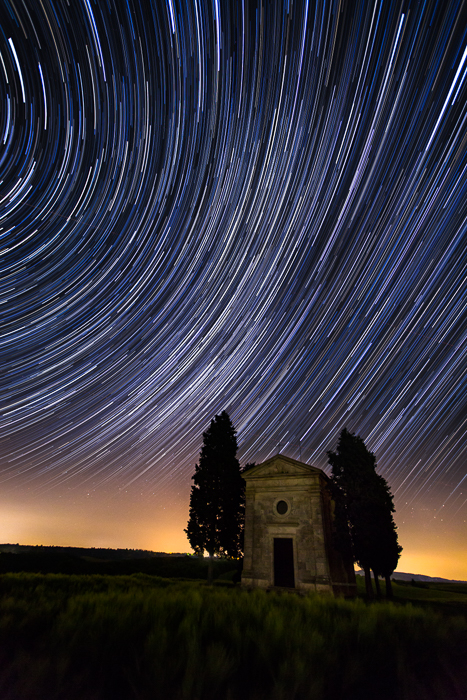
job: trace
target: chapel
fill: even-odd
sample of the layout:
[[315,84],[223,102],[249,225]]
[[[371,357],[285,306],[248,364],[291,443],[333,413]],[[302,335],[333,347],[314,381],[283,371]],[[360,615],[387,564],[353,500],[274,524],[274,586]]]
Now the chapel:
[[273,457],[243,472],[246,488],[244,543],[244,558],[242,578],[242,586],[250,588],[263,588],[294,589],[300,592],[315,591],[329,594],[350,596],[356,593],[355,573],[352,561],[346,561],[333,545],[333,503],[329,486],[330,480],[322,470],[278,453]]

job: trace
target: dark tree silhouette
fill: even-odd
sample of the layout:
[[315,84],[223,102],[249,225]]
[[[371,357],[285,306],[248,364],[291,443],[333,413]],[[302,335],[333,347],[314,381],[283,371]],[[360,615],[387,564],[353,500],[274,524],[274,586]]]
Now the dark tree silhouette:
[[398,545],[396,528],[392,515],[394,511],[393,498],[386,480],[376,473],[376,458],[366,447],[362,439],[344,429],[340,435],[336,452],[328,451],[328,459],[332,469],[333,495],[336,503],[335,520],[336,544],[341,551],[350,551],[354,561],[364,570],[367,595],[372,597],[371,570],[373,570],[378,593],[379,589],[378,574],[385,575],[387,591],[390,595],[390,576],[396,567],[402,548]]
[[194,484],[191,490],[189,517],[186,532],[192,549],[198,554],[209,553],[210,561],[208,579],[212,578],[212,558],[215,554],[223,556],[237,557],[241,556],[244,518],[244,482],[241,476],[240,466],[236,456],[237,448],[236,432],[228,415],[225,411],[212,420],[210,426],[203,435],[203,444],[200,455],[199,464],[195,465]]
[[377,474],[378,483],[376,487],[375,502],[381,503],[375,510],[374,525],[373,525],[377,540],[377,545],[371,557],[371,567],[374,573],[375,581],[378,582],[378,575],[384,576],[386,585],[386,597],[392,598],[392,591],[391,576],[397,566],[400,555],[402,551],[402,547],[398,542],[397,530],[393,517],[395,511],[392,494],[388,485],[385,479]]

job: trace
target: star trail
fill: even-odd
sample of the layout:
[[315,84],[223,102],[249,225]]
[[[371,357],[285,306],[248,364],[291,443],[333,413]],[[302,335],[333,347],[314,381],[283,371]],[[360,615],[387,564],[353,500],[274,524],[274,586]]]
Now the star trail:
[[[53,509],[58,498],[94,498],[96,513],[127,497],[153,513],[153,542],[163,508],[172,511],[164,531],[178,531],[174,541],[183,549],[190,483],[204,431],[215,414],[227,409],[237,430],[240,462],[261,461],[279,451],[324,469],[343,426],[359,434],[377,457],[379,469],[394,491],[401,540],[407,555],[412,535],[419,549],[437,537],[440,550],[456,549],[467,534],[466,428],[467,176],[467,3],[371,1],[351,2],[179,0],[0,0],[0,268],[1,458],[0,485],[3,507],[20,513],[26,492],[33,509]],[[21,537],[7,528],[0,541]],[[416,527],[428,540],[417,541]]]

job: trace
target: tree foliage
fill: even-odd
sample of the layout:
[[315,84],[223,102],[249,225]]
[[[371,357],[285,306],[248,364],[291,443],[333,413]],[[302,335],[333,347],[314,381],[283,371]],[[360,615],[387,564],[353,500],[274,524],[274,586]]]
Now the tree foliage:
[[393,517],[394,510],[393,497],[385,479],[376,473],[376,457],[366,447],[362,439],[344,429],[340,434],[336,452],[328,452],[329,463],[332,468],[333,492],[336,504],[335,518],[336,543],[341,551],[350,551],[354,561],[365,571],[367,591],[371,591],[370,571],[386,577],[388,594],[390,594],[390,576],[396,568],[402,548],[398,543],[397,532]]
[[211,557],[215,554],[233,557],[237,557],[241,555],[244,518],[244,482],[241,476],[240,466],[236,456],[237,448],[236,432],[228,415],[225,411],[213,419],[208,429],[203,435],[203,444],[200,455],[199,464],[195,464],[194,483],[191,490],[189,517],[186,533],[192,549],[197,553],[207,552]]

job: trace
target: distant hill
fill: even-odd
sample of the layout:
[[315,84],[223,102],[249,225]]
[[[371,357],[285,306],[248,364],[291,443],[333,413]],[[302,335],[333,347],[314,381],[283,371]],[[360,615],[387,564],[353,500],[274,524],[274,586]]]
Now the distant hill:
[[186,557],[187,553],[173,553],[155,552],[147,550],[131,549],[87,548],[77,547],[55,546],[7,544],[0,544],[0,553],[29,554],[62,554],[75,557],[88,557],[105,561],[115,561],[139,559],[148,559],[154,557]]
[[[466,583],[465,581],[455,580],[438,577],[432,577],[424,575],[409,573],[395,571],[391,577],[393,580],[408,581],[414,580],[415,581],[430,583]],[[358,576],[364,576],[364,570],[360,570],[355,572]]]
[[[182,553],[167,553],[142,550],[67,547],[53,546],[33,546],[14,544],[2,544],[0,548],[0,574],[17,572],[75,574],[128,575],[140,573],[169,578],[207,579],[208,558]],[[237,561],[216,559],[214,563],[214,578],[226,575],[235,574],[239,565]]]

